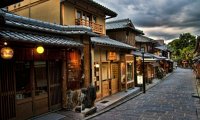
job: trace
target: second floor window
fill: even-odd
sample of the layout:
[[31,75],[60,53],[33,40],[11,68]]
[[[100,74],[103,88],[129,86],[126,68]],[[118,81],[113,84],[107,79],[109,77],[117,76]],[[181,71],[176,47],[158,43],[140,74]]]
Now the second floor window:
[[77,11],[76,18],[79,19],[81,18],[81,11]]

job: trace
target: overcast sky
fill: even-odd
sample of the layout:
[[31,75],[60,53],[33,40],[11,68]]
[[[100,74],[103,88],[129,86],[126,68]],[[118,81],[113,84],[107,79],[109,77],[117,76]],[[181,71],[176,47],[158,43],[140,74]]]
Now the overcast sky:
[[199,35],[200,33],[200,0],[93,0],[95,1],[118,13],[118,15],[116,18],[112,18],[111,21],[113,20],[126,18],[130,18],[135,26],[137,28],[143,31],[144,31],[145,35],[152,38],[157,39],[171,40],[179,37],[179,34],[189,32],[194,35]]

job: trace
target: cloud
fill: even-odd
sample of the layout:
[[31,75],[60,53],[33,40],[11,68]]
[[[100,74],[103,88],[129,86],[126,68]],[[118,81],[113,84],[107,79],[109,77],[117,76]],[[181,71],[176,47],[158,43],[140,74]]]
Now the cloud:
[[173,39],[178,37],[181,33],[189,32],[192,34],[200,34],[200,6],[200,0],[94,0],[101,4],[118,13],[117,17],[110,20],[112,20],[126,18],[130,18],[137,29],[138,28],[139,28],[144,31],[144,33],[150,37],[159,38],[164,38],[167,40]]

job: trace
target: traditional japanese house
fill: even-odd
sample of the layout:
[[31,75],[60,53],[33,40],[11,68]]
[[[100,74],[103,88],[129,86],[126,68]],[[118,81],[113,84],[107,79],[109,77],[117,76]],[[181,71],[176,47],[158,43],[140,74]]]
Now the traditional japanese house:
[[[156,70],[154,69],[160,65],[157,63],[158,59],[154,56],[153,52],[154,54],[154,50],[155,44],[156,42],[152,39],[148,37],[140,35],[138,36],[136,36],[136,47],[139,48],[140,51],[138,52],[141,54],[136,53],[132,53],[135,54],[136,58],[136,74],[139,76],[141,76],[141,74],[145,74],[144,75],[146,82],[147,83],[152,83],[153,78],[157,77],[156,76]],[[142,71],[142,65],[141,67],[142,61],[142,56],[141,51],[145,52],[144,53],[144,62],[145,68],[143,73]]]
[[[109,37],[118,41],[121,42],[128,44],[133,47],[135,48],[134,50],[136,50],[135,46],[135,36],[141,34],[143,34],[143,32],[135,28],[131,20],[129,19],[121,19],[119,20],[111,21],[106,23],[106,30],[107,34]],[[121,57],[122,58],[120,62],[120,88],[122,91],[125,87],[125,90],[127,90],[127,88],[131,88],[135,86],[135,82],[136,82],[134,77],[135,77],[134,73],[135,69],[134,60],[133,54],[130,53],[132,52],[128,52],[125,54],[121,54],[120,58]],[[133,51],[133,49],[131,50]]]
[[173,61],[171,59],[171,52],[164,43],[164,40],[158,40],[158,41],[156,40],[158,44],[157,45],[155,48],[154,54],[155,54],[164,58],[165,59],[160,60],[160,64],[162,68],[163,68],[166,73],[166,74],[173,71]]
[[[119,54],[126,52],[130,52],[129,50],[134,48],[127,45],[129,47],[124,47],[125,43],[117,42],[117,45],[114,44],[113,39],[106,37],[105,20],[118,16],[115,12],[107,8],[92,0],[46,0],[35,0],[33,1],[24,1],[20,3],[8,7],[9,11],[16,13],[16,14],[41,20],[53,23],[61,24],[66,26],[70,25],[81,26],[86,26],[91,27],[92,31],[93,32],[103,37],[98,38],[91,38],[86,36],[82,36],[84,40],[83,42],[84,54],[84,74],[85,72],[84,81],[84,87],[88,87],[92,83],[96,86],[97,90],[97,98],[101,99],[106,96],[116,93],[119,89],[119,79],[117,75],[118,70],[119,66],[118,63],[120,60]],[[97,54],[100,50],[104,56],[106,53],[106,61],[102,56],[102,61],[95,61],[100,58]],[[108,74],[106,78],[100,71],[104,71],[104,68],[108,70]],[[108,81],[116,81],[114,82],[109,82],[109,89],[108,85],[105,81],[105,86],[103,82],[97,82],[102,80],[102,78]],[[100,39],[102,41],[107,41],[111,44],[106,45],[104,44],[99,44]],[[75,39],[79,38],[78,34],[76,35],[69,36]],[[107,93],[103,94],[103,89],[105,88]],[[113,71],[113,75],[111,75],[111,70]],[[105,64],[102,63],[104,59]],[[115,70],[110,69],[113,67]],[[110,86],[115,86],[115,88],[111,87]],[[99,70],[99,73],[95,72]],[[115,80],[109,80],[111,79],[117,79]],[[112,92],[107,92],[112,90],[113,88]],[[55,10],[50,10],[53,8]],[[103,47],[98,47],[102,45]],[[113,63],[112,65],[109,63]],[[102,66],[107,66],[105,67]],[[115,76],[114,74],[115,71]],[[75,90],[77,89],[72,89]]]
[[[91,28],[83,26],[64,26],[45,22],[15,15],[0,9],[0,48],[1,52],[0,63],[0,111],[0,120],[17,119],[21,120],[24,119],[47,112],[67,107],[66,90],[70,88],[77,89],[85,85],[90,84],[81,76],[88,76],[88,72],[83,69],[83,65],[85,65],[83,56],[86,51],[83,44],[85,37],[98,36],[94,33],[93,33]],[[72,37],[76,35],[76,37]]]
[[[107,96],[114,94],[120,91],[121,87],[121,85],[125,85],[127,81],[125,74],[130,78],[134,77],[133,76],[133,58],[132,56],[128,56],[127,53],[129,53],[136,48],[133,47],[133,46],[117,41],[106,36],[102,36],[104,37],[92,37],[91,40],[94,47],[93,48],[92,54],[94,59],[94,68],[93,81],[97,89],[97,98],[100,99]],[[125,55],[127,60],[128,61],[129,58],[129,63],[127,62],[128,66],[126,69],[125,67],[120,64],[125,61]],[[122,82],[120,79],[122,77],[124,78]],[[125,73],[128,69],[129,73],[127,71],[127,74]]]

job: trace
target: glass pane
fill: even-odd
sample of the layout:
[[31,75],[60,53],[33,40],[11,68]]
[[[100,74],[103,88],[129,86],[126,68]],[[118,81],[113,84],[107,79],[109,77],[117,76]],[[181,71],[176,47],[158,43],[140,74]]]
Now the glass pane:
[[127,81],[129,81],[133,79],[133,63],[127,63]]
[[77,17],[76,15],[77,19],[79,19],[81,18],[81,11],[77,11]]
[[21,61],[17,61],[16,64],[15,76],[16,78],[16,99],[23,99],[29,97],[31,97],[31,89],[30,74],[30,63],[28,62]]
[[35,80],[35,94],[36,96],[39,95],[47,93],[47,81],[46,66],[46,62],[44,61],[39,61],[34,63]]
[[108,64],[107,63],[103,63],[102,66],[102,80],[104,80],[108,79]]
[[96,23],[97,21],[97,17],[95,16],[93,16],[93,22]]
[[126,75],[126,72],[125,63],[121,63],[121,82],[125,82],[125,81],[126,77],[125,79]]

